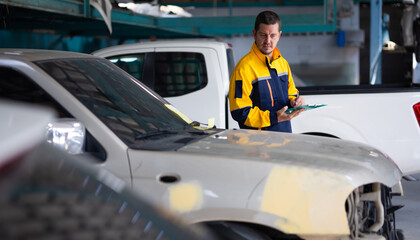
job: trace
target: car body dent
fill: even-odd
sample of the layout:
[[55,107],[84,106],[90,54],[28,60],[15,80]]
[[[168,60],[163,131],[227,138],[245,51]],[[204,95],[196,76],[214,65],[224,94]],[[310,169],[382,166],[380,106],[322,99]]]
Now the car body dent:
[[[349,231],[345,208],[345,200],[353,190],[362,185],[379,181],[390,187],[398,185],[402,173],[388,157],[370,146],[349,141],[294,134],[246,130],[225,130],[190,144],[180,149],[176,153],[170,152],[149,153],[129,150],[130,163],[133,167],[133,185],[147,185],[155,190],[153,201],[157,201],[176,212],[180,213],[191,222],[241,220],[245,222],[254,222],[257,218],[259,222],[287,233],[298,234],[307,234],[348,235]],[[180,182],[168,184],[161,183],[158,179],[162,172],[171,172],[179,176]]]

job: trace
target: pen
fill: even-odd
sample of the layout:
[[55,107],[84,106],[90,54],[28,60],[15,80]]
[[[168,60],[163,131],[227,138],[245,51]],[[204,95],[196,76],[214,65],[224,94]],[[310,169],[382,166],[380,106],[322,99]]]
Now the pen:
[[297,105],[297,100],[299,96],[299,91],[297,91],[295,102],[295,104],[293,105],[296,105],[292,107],[296,107],[298,104]]

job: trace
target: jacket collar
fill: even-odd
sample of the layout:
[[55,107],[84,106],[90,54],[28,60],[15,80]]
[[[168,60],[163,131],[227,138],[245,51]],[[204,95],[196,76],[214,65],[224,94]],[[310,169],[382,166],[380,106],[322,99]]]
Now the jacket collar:
[[[261,61],[265,63],[267,62],[271,65],[270,59],[260,51],[256,45],[255,41],[252,46],[251,50]],[[273,56],[272,54],[273,59],[272,63],[273,62],[281,58],[281,54],[277,47],[275,47],[273,51]]]

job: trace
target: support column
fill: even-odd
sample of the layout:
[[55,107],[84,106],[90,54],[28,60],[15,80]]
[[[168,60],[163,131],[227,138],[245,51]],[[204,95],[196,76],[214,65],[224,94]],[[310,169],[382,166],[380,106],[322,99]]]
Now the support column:
[[90,17],[90,0],[84,0],[84,16],[86,17]]
[[372,85],[377,84],[381,84],[382,80],[382,62],[381,60],[383,43],[382,32],[382,0],[371,0],[370,11],[371,14],[370,19],[370,84]]

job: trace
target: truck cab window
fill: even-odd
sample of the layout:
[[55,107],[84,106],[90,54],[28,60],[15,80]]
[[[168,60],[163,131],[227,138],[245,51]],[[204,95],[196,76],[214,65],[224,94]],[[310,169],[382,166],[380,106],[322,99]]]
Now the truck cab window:
[[145,53],[121,55],[107,58],[112,62],[142,82],[163,97],[171,97],[184,95],[198,90],[203,88],[207,85],[208,81],[207,71],[203,54],[199,53],[183,52],[157,52],[155,53]]
[[138,54],[124,55],[108,58],[111,62],[115,64],[136,78],[141,81],[143,81],[143,76],[142,78],[143,73],[144,65],[143,67],[146,58],[146,54],[145,53],[142,53]]
[[155,59],[155,90],[160,96],[167,97],[179,96],[196,91],[205,87],[208,81],[207,72],[204,57],[201,53],[177,52],[157,52]]

